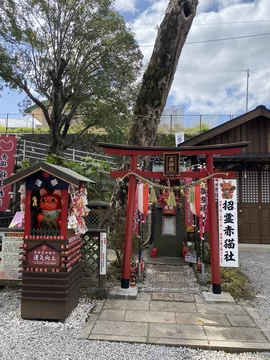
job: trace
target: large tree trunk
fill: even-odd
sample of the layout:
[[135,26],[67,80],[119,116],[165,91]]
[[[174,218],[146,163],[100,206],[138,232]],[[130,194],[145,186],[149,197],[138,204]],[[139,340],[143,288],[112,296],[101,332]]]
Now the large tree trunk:
[[[170,0],[163,20],[159,28],[152,55],[147,68],[144,74],[141,87],[136,102],[134,112],[134,121],[130,133],[129,145],[154,146],[156,138],[161,116],[164,109],[181,53],[183,47],[195,16],[198,4],[198,0]],[[113,195],[112,202],[114,206],[125,206],[127,192],[125,186],[117,184]],[[127,167],[129,158],[124,160],[122,168]]]

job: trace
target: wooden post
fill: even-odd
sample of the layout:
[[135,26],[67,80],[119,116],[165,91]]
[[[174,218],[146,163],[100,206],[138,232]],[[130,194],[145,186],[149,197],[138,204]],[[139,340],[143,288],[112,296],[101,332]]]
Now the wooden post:
[[[136,178],[134,175],[130,175],[129,178],[128,196],[126,212],[126,227],[124,247],[123,261],[122,274],[122,279],[121,288],[129,288],[130,276],[130,266],[132,247],[133,226],[134,212],[135,199],[136,187]],[[137,155],[131,155],[131,161],[130,170],[136,173],[137,167]]]
[[[220,275],[219,252],[218,232],[217,223],[217,215],[215,197],[214,180],[215,179],[211,178],[207,180],[208,192],[208,207],[209,219],[210,241],[211,267],[212,279],[212,290],[214,294],[221,294],[221,282]],[[209,175],[213,174],[213,155],[206,155],[206,168],[209,174]]]

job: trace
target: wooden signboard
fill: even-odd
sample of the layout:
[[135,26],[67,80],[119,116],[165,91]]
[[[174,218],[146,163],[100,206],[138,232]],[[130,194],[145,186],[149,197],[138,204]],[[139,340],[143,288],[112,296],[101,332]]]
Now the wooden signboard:
[[0,232],[0,281],[5,280],[19,280],[20,278],[21,260],[20,262],[21,257],[20,253],[21,251],[20,246],[23,241],[23,236],[24,234],[22,229],[18,230],[14,229],[1,229]]
[[60,258],[60,253],[56,251],[52,248],[46,245],[42,245],[42,246],[37,247],[28,253],[28,266],[59,266]]
[[164,165],[164,169],[163,172],[164,176],[179,176],[180,174],[180,153],[164,153],[163,156]]
[[176,213],[176,206],[167,205],[166,203],[162,203],[162,214],[167,215],[175,215]]

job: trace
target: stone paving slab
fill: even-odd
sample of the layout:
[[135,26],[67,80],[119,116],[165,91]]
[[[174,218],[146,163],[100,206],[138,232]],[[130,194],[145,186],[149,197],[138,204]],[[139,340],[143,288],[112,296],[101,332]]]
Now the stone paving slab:
[[186,281],[186,274],[176,273],[173,272],[169,273],[168,278],[169,276],[169,281],[171,281],[175,283],[176,282],[185,283]]
[[156,324],[152,323],[150,324],[149,325],[149,338],[153,338],[151,337],[158,338],[183,339],[196,340],[207,340],[203,327],[200,326],[190,325],[164,324]]
[[153,264],[149,265],[151,266],[147,265],[147,268],[153,269],[158,272],[176,272],[180,274],[185,274],[185,269],[184,269],[181,264],[180,266],[176,264],[176,265],[158,264]]
[[[205,299],[199,294],[190,294],[170,292],[164,292],[165,299],[174,299],[170,301],[157,300],[162,297],[162,293],[158,292],[138,293],[138,300],[123,300],[109,299],[97,302],[79,338],[83,339],[115,341],[137,343],[145,343],[178,346],[185,346],[204,349],[224,350],[229,352],[270,351],[270,331],[254,309],[234,304],[223,304],[205,303]],[[183,300],[187,299],[193,299],[192,303]]]
[[194,298],[196,303],[199,304],[204,304],[205,302],[205,300],[202,295],[198,294],[194,294]]
[[149,308],[149,301],[143,301],[123,300],[111,299],[107,299],[104,304],[103,309],[125,310],[148,310]]
[[125,316],[126,314],[126,310],[120,310],[104,309],[101,313],[99,317],[99,320],[120,321],[124,321]]
[[196,313],[197,311],[196,307],[194,303],[173,302],[157,301],[151,301],[150,304],[150,310],[153,311],[171,311],[185,313]]
[[151,293],[147,292],[149,293],[145,292],[139,292],[137,298],[137,300],[142,301],[142,300],[146,301],[150,301],[152,297],[151,298]]
[[255,323],[251,317],[247,315],[241,315],[235,314],[233,315],[227,314],[227,318],[228,318],[232,326],[241,327],[257,327]]
[[105,300],[98,300],[95,305],[92,311],[93,315],[94,313],[99,314],[104,304]]
[[258,351],[262,352],[266,351],[270,351],[270,343],[262,342],[253,342],[236,341],[238,340],[232,341],[223,341],[211,340],[209,344],[211,349],[214,350],[223,350],[231,352],[251,352]]
[[98,314],[94,314],[92,313],[89,318],[87,322],[80,335],[79,334],[79,338],[84,339],[90,338],[89,337],[94,326],[98,317]]
[[145,336],[139,336],[121,335],[104,335],[96,334],[92,334],[87,338],[90,340],[95,340],[114,341],[120,342],[137,343],[146,343],[147,341],[147,337]]
[[130,287],[126,289],[124,289],[119,286],[116,286],[109,290],[108,298],[113,299],[119,299],[136,300],[137,298],[138,293],[138,289],[135,285],[135,287]]
[[169,274],[165,273],[161,273],[163,272],[155,274],[155,282],[168,282],[169,280]]
[[173,338],[149,337],[148,341],[147,342],[151,344],[160,345],[170,345],[177,346],[194,348],[209,349],[209,342],[206,340],[201,340],[179,339]]
[[152,300],[155,301],[173,301],[174,299],[174,295],[171,293],[154,292],[152,295]]
[[151,311],[143,311],[127,310],[125,317],[125,321],[128,321],[133,322],[133,321],[152,323],[176,323],[176,319],[175,314],[174,312]]
[[174,301],[179,302],[193,302],[195,301],[194,296],[193,294],[179,293],[173,293],[174,299]]
[[270,341],[270,329],[269,328],[267,329],[261,329],[264,334],[269,341]]
[[235,301],[234,299],[229,293],[223,292],[220,294],[214,294],[211,292],[205,292],[205,290],[202,294],[204,298],[207,303],[235,303]]
[[110,321],[105,321],[97,320],[91,332],[91,336],[92,334],[105,335],[111,335],[126,336],[129,334],[133,334],[131,335],[137,337],[141,337],[143,336],[147,337],[148,333],[148,325],[147,323],[137,322],[132,322]]
[[262,342],[266,342],[267,340],[263,333],[260,329],[250,328],[228,327],[204,326],[205,331],[207,336],[209,340],[234,341],[237,339],[237,341],[245,341]]
[[198,311],[198,312],[203,313],[209,314],[214,313],[233,314],[246,315],[246,313],[244,309],[239,305],[231,304],[196,304]]
[[176,313],[176,320],[177,324],[199,325],[203,326],[203,325],[224,326],[231,326],[231,325],[227,318],[225,314],[210,314],[194,313]]

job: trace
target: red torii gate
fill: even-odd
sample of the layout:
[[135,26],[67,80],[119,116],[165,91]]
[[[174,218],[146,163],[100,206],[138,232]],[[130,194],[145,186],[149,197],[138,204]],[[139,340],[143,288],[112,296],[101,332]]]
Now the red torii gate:
[[[99,146],[103,148],[106,154],[128,156],[130,156],[130,170],[135,173],[145,178],[170,178],[174,179],[187,177],[196,178],[203,178],[215,173],[213,166],[213,155],[229,155],[241,153],[243,148],[247,147],[248,142],[239,142],[237,143],[200,146],[159,147],[146,147],[127,145],[112,144],[106,143],[99,143]],[[164,153],[179,153],[183,156],[189,157],[192,156],[206,156],[206,169],[199,171],[189,171],[183,172],[178,176],[166,176],[161,172],[143,171],[137,170],[138,156],[163,156]],[[218,235],[217,224],[217,216],[215,200],[214,177],[207,179],[208,195],[209,228],[210,234],[211,270],[212,274],[212,290],[214,294],[221,294]],[[122,273],[122,279],[121,288],[129,288],[130,274],[130,265],[132,246],[132,239],[133,211],[135,202],[136,182],[136,176],[130,173],[129,178],[129,184],[126,217],[126,226]],[[129,170],[123,171],[111,171],[110,176],[114,178],[121,178],[127,174]],[[235,177],[235,172],[228,172],[228,177]],[[217,174],[216,177],[225,177]]]

